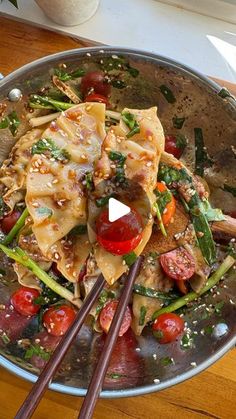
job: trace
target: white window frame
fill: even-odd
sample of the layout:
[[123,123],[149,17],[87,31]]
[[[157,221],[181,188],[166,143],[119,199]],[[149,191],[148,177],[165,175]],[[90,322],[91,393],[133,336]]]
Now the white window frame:
[[199,13],[204,15],[209,16],[226,21],[232,23],[236,24],[236,0],[157,0],[164,3],[182,8],[191,11]]

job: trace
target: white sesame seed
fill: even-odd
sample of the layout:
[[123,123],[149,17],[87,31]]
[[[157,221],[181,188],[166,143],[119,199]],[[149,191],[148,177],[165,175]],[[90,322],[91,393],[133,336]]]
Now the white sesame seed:
[[196,362],[192,362],[189,364],[193,367],[196,367],[197,365],[197,363]]
[[158,383],[160,383],[160,380],[157,378],[156,378],[152,381],[157,384]]
[[134,349],[138,352],[139,352],[142,350],[138,347]]
[[52,183],[50,182],[48,182],[47,185],[49,188],[52,188]]

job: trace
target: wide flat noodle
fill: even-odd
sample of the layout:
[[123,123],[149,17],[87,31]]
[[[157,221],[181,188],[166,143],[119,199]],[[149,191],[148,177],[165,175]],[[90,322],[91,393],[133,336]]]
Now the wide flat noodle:
[[[104,192],[102,180],[111,178],[115,174],[110,162],[109,155],[109,151],[116,151],[121,153],[126,156],[125,165],[125,177],[141,186],[146,193],[150,202],[151,208],[156,199],[155,194],[153,193],[156,183],[159,162],[161,154],[164,149],[164,136],[163,129],[157,115],[157,108],[155,107],[146,110],[124,109],[124,112],[128,112],[132,113],[139,124],[140,128],[140,133],[136,134],[127,140],[126,136],[129,130],[125,123],[121,120],[119,125],[111,127],[102,145],[101,157],[96,165],[94,178],[95,188],[95,194],[101,197]],[[98,245],[96,245],[94,249],[95,258],[98,266],[101,270],[106,280],[109,284],[113,284],[127,269],[121,256],[114,256]],[[95,221],[100,211],[92,200],[89,203],[89,238],[93,243],[96,239],[93,231],[95,228]],[[143,237],[138,247],[134,250],[137,255],[141,254],[152,233],[152,228],[153,220],[150,219],[143,231]]]
[[20,138],[12,149],[8,159],[4,161],[1,167],[0,172],[0,182],[3,188],[7,188],[7,190],[3,195],[4,202],[9,206],[11,211],[14,209],[15,204],[19,202],[24,198],[26,186],[26,180],[27,170],[31,156],[30,153],[31,146],[39,139],[42,133],[42,129],[33,129]]
[[44,255],[57,262],[60,270],[67,279],[75,282],[75,275],[80,269],[90,250],[87,237],[83,241],[80,236],[73,243],[71,250],[74,260],[67,263],[68,256],[60,242],[73,228],[79,225],[86,225],[87,219],[87,200],[82,181],[85,173],[92,170],[94,162],[100,157],[101,143],[105,136],[105,105],[98,103],[89,103],[76,106],[60,115],[42,134],[42,139],[53,141],[53,143],[61,153],[59,159],[48,152],[41,154],[35,154],[32,158],[27,177],[27,186],[26,203],[33,220],[33,225],[32,229],[36,237],[39,247]]

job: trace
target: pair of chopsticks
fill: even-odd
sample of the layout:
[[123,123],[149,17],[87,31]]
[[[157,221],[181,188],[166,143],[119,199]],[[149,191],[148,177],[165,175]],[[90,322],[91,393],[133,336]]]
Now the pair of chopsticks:
[[[105,280],[102,273],[98,278],[95,284],[85,300],[76,317],[73,323],[61,340],[50,359],[44,368],[16,415],[14,419],[29,419],[37,407],[53,376],[83,324],[92,307],[105,284]],[[140,270],[141,262],[140,256],[132,266],[127,277],[120,300],[107,336],[105,342],[101,355],[99,359],[88,388],[87,393],[82,405],[78,418],[83,419],[88,419],[92,417],[96,402],[102,388],[103,383],[112,353],[114,347],[116,342],[125,312],[131,295],[134,282]]]

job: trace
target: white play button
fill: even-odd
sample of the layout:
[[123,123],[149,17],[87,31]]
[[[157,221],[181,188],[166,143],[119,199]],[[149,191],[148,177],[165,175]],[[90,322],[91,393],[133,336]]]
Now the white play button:
[[131,211],[130,207],[117,200],[113,198],[110,198],[108,204],[108,217],[110,222],[113,222],[126,215]]

